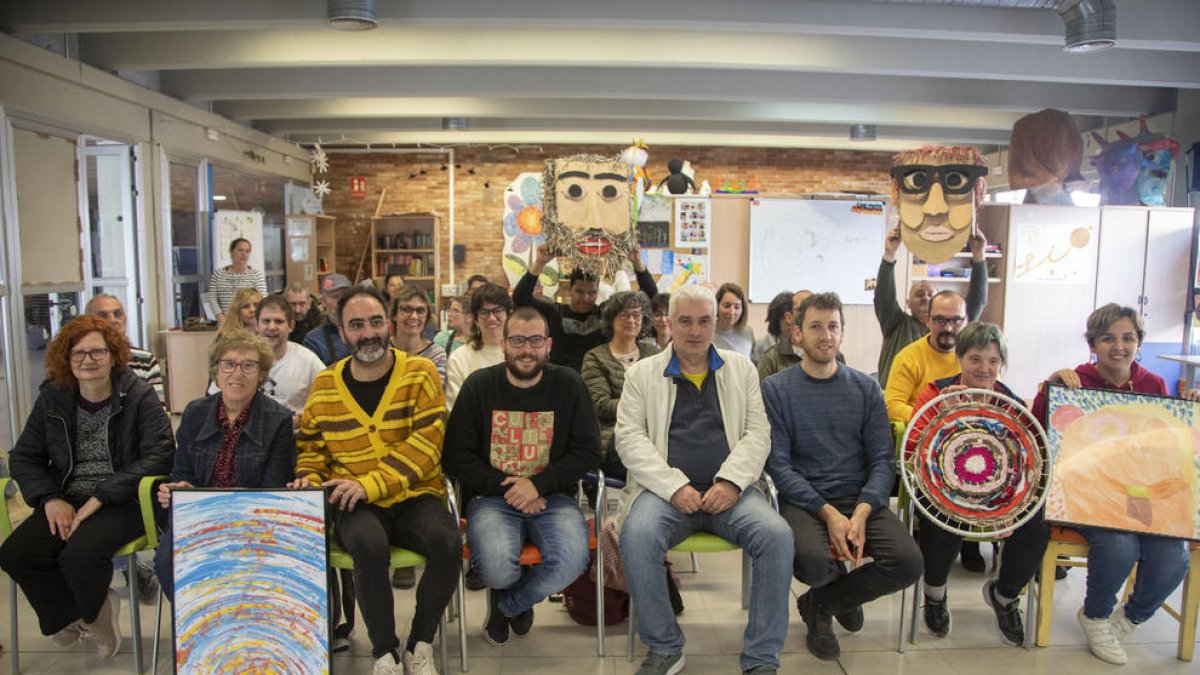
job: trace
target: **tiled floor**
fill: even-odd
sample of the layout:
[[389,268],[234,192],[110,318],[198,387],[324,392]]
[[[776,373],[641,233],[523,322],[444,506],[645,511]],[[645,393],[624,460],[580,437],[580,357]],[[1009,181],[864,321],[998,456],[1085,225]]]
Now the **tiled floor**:
[[[935,639],[922,629],[918,643],[902,655],[896,652],[899,595],[879,600],[866,608],[867,626],[857,635],[838,632],[844,654],[838,662],[821,662],[808,654],[804,645],[805,629],[793,609],[781,673],[870,675],[883,674],[950,675],[956,673],[1089,675],[1118,670],[1089,655],[1073,614],[1082,601],[1084,574],[1078,570],[1057,585],[1050,648],[1025,650],[1002,645],[989,609],[984,606],[979,591],[984,576],[970,574],[956,566],[949,587],[954,630],[946,639]],[[485,612],[483,592],[468,593],[468,646],[470,672],[476,675],[518,674],[625,675],[635,672],[639,662],[625,660],[625,624],[609,627],[605,658],[596,657],[595,629],[574,624],[561,605],[545,603],[537,606],[535,627],[528,638],[513,638],[505,648],[492,648],[478,635]],[[736,673],[745,617],[739,602],[740,554],[702,554],[700,574],[681,573],[686,610],[680,618],[687,640],[687,674]],[[132,672],[131,644],[127,638],[121,654],[105,663],[81,648],[64,654],[37,633],[34,616],[22,598],[20,605],[22,673],[82,673],[102,675]],[[1132,636],[1126,673],[1200,673],[1200,664],[1175,660],[1177,623],[1161,612]],[[350,654],[334,657],[333,670],[336,674],[371,673],[370,648],[360,624]],[[411,619],[413,591],[396,591],[398,625],[405,628]],[[7,611],[0,611],[0,640],[7,648],[0,656],[0,673],[10,673]],[[457,623],[451,623],[451,667],[443,675],[459,672]],[[162,644],[159,672],[169,673],[170,645]],[[143,632],[151,635],[153,607],[143,610]],[[691,569],[687,556],[673,556],[677,569]],[[7,607],[9,584],[0,584],[0,599]],[[122,623],[128,631],[129,608],[122,606]],[[163,629],[169,643],[170,620],[164,616]],[[803,589],[794,584],[793,596]]]

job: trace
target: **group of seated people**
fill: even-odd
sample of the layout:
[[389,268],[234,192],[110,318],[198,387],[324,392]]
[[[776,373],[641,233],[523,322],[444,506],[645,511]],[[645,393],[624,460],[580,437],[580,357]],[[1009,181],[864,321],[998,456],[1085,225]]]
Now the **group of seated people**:
[[[841,654],[833,622],[852,633],[864,627],[864,604],[925,579],[925,625],[939,638],[951,630],[945,582],[961,542],[929,522],[919,521],[915,540],[889,506],[898,464],[889,416],[904,422],[938,393],[970,388],[1012,393],[997,379],[1009,356],[999,327],[969,320],[967,300],[953,292],[910,294],[909,313],[877,300],[884,336],[904,330],[916,336],[895,353],[885,384],[845,364],[840,352],[846,326],[842,303],[835,293],[804,293],[775,315],[778,341],[753,365],[754,339],[738,328],[743,299],[740,287],[689,285],[670,295],[659,294],[636,253],[631,257],[641,292],[622,292],[598,305],[596,279],[577,271],[567,280],[567,302],[558,305],[534,296],[535,280],[552,252],[542,250],[513,292],[483,281],[453,303],[452,326],[429,339],[430,302],[421,289],[404,285],[384,293],[335,280],[321,290],[327,320],[302,336],[325,353],[288,340],[310,308],[293,306],[291,293],[256,300],[249,322],[235,302],[208,356],[212,393],[188,404],[176,434],[153,386],[131,370],[131,349],[123,328],[90,313],[66,324],[47,348],[45,382],[10,458],[10,469],[33,513],[0,546],[0,567],[18,583],[37,615],[42,633],[64,648],[86,639],[106,658],[120,650],[119,597],[110,588],[113,553],[140,533],[136,486],[144,476],[166,475],[155,496],[164,517],[174,490],[188,487],[325,489],[331,509],[332,536],[354,558],[353,588],[371,644],[375,674],[437,673],[430,645],[462,572],[463,535],[445,503],[444,475],[461,489],[471,562],[489,591],[482,637],[496,647],[532,631],[535,605],[585,573],[589,561],[587,524],[574,490],[586,472],[602,466],[625,477],[619,513],[620,553],[646,654],[638,675],[666,675],[683,670],[685,640],[670,602],[665,555],[695,531],[710,531],[745,550],[754,568],[740,668],[747,673],[777,673],[789,623],[788,597],[793,577],[809,588],[796,601],[810,653],[827,660]],[[1186,574],[1187,552],[1181,540],[1088,528],[1087,593],[1078,617],[1093,652],[1107,662],[1125,662],[1121,640],[1150,617]],[[1050,374],[1050,382],[1167,395],[1165,384],[1134,361],[1144,333],[1136,310],[1107,304],[1088,318],[1087,342],[1097,361]],[[1005,541],[998,578],[982,589],[1005,643],[1020,644],[1025,636],[1017,596],[1032,579],[1049,537],[1040,513]],[[405,643],[397,635],[388,546],[408,548],[426,558]],[[167,598],[172,597],[171,538],[166,518],[154,566]],[[526,541],[538,546],[543,562],[528,568],[519,562]],[[1134,594],[1117,607],[1117,593],[1137,562]],[[777,512],[765,495],[763,475],[772,477],[781,501]],[[773,352],[777,370],[763,375],[761,364]],[[1039,393],[1032,410],[1044,419],[1045,397]]]

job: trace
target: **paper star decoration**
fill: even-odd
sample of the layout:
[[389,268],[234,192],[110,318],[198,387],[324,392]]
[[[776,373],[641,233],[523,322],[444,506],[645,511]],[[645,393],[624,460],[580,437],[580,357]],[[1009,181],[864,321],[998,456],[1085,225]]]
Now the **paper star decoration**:
[[318,181],[312,186],[312,190],[315,195],[322,196],[330,194],[331,190],[328,181],[321,180],[323,181]]
[[319,144],[316,144],[311,152],[311,156],[310,160],[315,172],[322,173],[326,172],[328,168],[328,158],[326,152],[321,148]]

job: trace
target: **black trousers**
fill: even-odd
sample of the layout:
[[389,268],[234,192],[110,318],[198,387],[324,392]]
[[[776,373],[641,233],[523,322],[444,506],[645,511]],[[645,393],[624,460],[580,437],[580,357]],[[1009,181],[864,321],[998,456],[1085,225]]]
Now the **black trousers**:
[[458,525],[439,497],[423,495],[385,508],[360,503],[353,511],[338,512],[335,517],[334,534],[354,561],[354,577],[355,595],[367,629],[375,659],[392,650],[400,651],[395,627],[394,602],[389,570],[390,546],[403,547],[426,557],[425,569],[416,588],[416,606],[408,642],[433,642],[440,619],[456,589],[462,562],[462,543]]
[[[137,503],[121,505],[106,505],[84,521],[66,542],[50,531],[44,508],[38,507],[0,547],[0,567],[20,586],[38,616],[41,632],[50,636],[79,619],[89,623],[95,620],[104,601],[113,575],[112,559],[115,552],[144,532]],[[86,500],[80,500],[72,505],[78,508]]]
[[[806,510],[785,502],[781,507],[782,515],[794,531],[795,541],[794,575],[798,580],[814,588],[818,604],[831,614],[840,614],[880,597],[908,587],[919,578],[922,568],[921,554],[911,536],[892,511],[887,509],[875,511],[867,518],[864,553],[871,561],[847,573],[841,562],[835,560],[831,552],[827,528],[823,521]],[[848,517],[852,515],[857,499],[830,501],[839,512]]]
[[[1001,595],[1012,598],[1018,597],[1037,571],[1049,542],[1049,530],[1044,520],[1044,512],[1040,511],[1003,541],[1003,549],[996,590]],[[941,586],[946,583],[951,567],[961,548],[962,537],[948,532],[924,518],[920,513],[916,513],[918,528],[916,537],[925,562],[925,581],[927,585]]]

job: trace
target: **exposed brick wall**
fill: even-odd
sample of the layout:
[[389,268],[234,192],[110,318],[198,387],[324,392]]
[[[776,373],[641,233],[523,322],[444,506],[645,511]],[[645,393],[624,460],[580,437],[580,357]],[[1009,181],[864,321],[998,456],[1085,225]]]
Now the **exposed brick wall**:
[[[449,261],[448,176],[441,168],[445,155],[412,155],[385,153],[331,154],[327,178],[334,192],[325,198],[325,212],[338,218],[339,231],[337,271],[352,275],[367,242],[371,218],[382,190],[388,190],[380,213],[427,211],[441,215],[442,275],[447,275]],[[648,167],[656,183],[667,177],[666,162],[674,156],[692,161],[698,185],[706,179],[716,188],[721,178],[758,179],[760,194],[773,195],[869,190],[888,192],[890,153],[854,151],[720,147],[651,147]],[[521,146],[519,153],[510,148],[456,147],[455,160],[460,166],[455,176],[456,243],[466,245],[466,262],[456,267],[456,279],[461,282],[470,274],[481,273],[493,280],[505,279],[499,258],[502,247],[503,190],[521,172],[542,170],[546,159],[582,153],[619,154],[621,147],[546,145],[538,147]],[[351,176],[366,177],[366,199],[351,199],[348,190]]]

